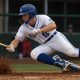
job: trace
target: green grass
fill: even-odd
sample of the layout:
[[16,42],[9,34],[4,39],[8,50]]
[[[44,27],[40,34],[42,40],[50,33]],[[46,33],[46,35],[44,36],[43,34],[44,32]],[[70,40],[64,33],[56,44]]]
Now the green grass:
[[61,71],[60,68],[58,68],[54,66],[43,64],[12,64],[11,66],[13,71],[16,72],[24,72],[37,71],[55,71],[56,72],[57,71]]
[[[15,72],[27,72],[40,71],[38,72],[43,71],[47,71],[54,72],[61,71],[61,69],[57,67],[50,65],[39,63],[41,64],[37,63],[39,64],[34,64],[24,63],[26,64],[18,63],[19,64],[13,63],[15,64],[12,63],[11,67],[14,73]],[[77,64],[80,64],[80,59],[71,59],[73,60],[68,60],[70,61]]]

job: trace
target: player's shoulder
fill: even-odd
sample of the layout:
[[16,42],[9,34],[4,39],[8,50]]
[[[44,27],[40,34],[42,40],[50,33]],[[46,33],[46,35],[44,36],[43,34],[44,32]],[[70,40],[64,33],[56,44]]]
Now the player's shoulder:
[[25,30],[26,26],[25,28],[26,24],[24,22],[19,28],[19,30]]
[[46,17],[48,15],[42,14],[36,16],[40,17]]
[[45,18],[49,17],[49,16],[42,14],[35,16],[41,18]]

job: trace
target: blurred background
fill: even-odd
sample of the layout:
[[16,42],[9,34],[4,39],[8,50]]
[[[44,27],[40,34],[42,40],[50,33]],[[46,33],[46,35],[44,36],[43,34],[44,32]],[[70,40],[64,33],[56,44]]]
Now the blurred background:
[[[56,22],[57,26],[57,30],[58,30],[65,34],[66,36],[74,46],[79,47],[80,47],[80,0],[0,0],[0,42],[2,42],[6,44],[9,44],[11,40],[13,40],[17,31],[20,26],[19,19],[20,19],[18,15],[20,6],[22,6],[24,4],[32,4],[36,6],[37,8],[37,13],[40,14],[45,14],[49,16]],[[18,58],[23,56],[19,53],[23,53],[25,58],[25,56],[28,56],[24,54],[28,53],[29,54],[32,49],[38,45],[39,44],[31,40],[28,40],[31,42],[28,42],[29,43],[27,47],[27,41],[25,41],[19,45],[19,48],[17,48],[15,53],[13,54],[6,54],[10,52],[8,52],[2,47],[0,47],[0,52],[1,50],[0,55],[2,56],[11,57]],[[27,52],[25,51],[27,50]]]
[[75,32],[79,32],[80,30],[79,26],[80,24],[80,9],[79,11],[80,7],[80,0],[0,0],[0,33],[3,32],[16,32],[19,27],[18,19],[19,19],[18,15],[20,6],[22,6],[24,4],[30,4],[28,3],[33,4],[37,7],[37,13],[40,14],[46,14],[52,18],[56,23],[58,27],[58,30],[62,32],[67,32],[67,30],[69,27],[73,27],[73,31]]

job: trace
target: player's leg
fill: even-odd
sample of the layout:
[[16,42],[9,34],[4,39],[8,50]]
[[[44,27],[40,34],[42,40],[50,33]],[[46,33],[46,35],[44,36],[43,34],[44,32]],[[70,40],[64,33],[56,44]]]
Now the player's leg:
[[49,56],[49,54],[53,52],[53,49],[45,45],[41,45],[37,47],[31,52],[31,58],[34,58],[32,59],[37,60],[44,63],[57,66],[59,67],[64,71],[66,71],[70,63],[70,62],[63,60],[58,56],[54,56],[54,57]]
[[52,40],[47,43],[45,43],[54,49],[67,55],[71,57],[80,57],[80,49],[79,48],[75,48],[67,39],[62,33],[58,32],[57,33]]

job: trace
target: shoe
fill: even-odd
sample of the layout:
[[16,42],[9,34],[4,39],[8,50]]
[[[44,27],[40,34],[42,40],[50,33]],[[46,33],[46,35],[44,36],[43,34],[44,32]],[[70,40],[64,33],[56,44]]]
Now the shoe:
[[70,62],[60,58],[58,55],[54,55],[56,56],[53,56],[54,61],[55,59],[54,65],[61,68],[63,72],[70,71],[70,65],[71,63]]
[[71,63],[70,66],[70,71],[73,72],[80,72],[80,66],[77,65],[73,63]]
[[64,72],[66,72],[70,71],[71,67],[70,69],[71,65],[70,67],[71,63],[68,61],[64,60],[65,63],[64,64],[62,68],[63,73]]

